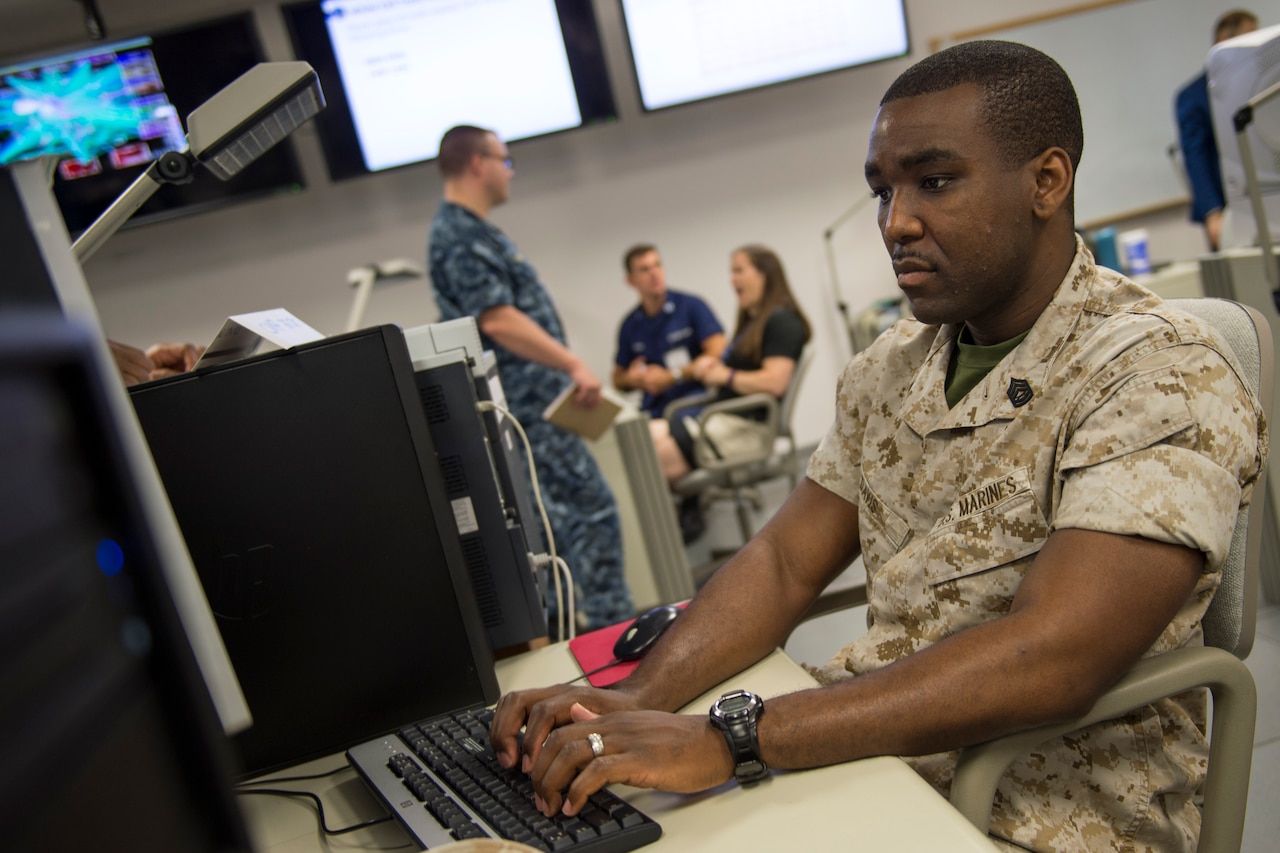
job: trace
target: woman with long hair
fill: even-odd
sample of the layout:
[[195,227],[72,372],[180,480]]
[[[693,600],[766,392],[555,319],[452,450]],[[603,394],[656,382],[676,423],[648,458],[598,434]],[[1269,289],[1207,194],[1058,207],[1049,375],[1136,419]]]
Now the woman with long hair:
[[[802,350],[812,335],[810,324],[792,294],[782,263],[773,251],[761,245],[750,243],[731,252],[731,282],[738,299],[738,315],[733,340],[721,359],[704,355],[693,362],[691,373],[702,384],[716,391],[716,401],[763,391],[780,398],[789,386]],[[698,466],[688,425],[696,409],[676,413],[669,424],[655,422],[654,436],[660,462],[667,480],[672,483]],[[751,424],[765,417],[763,409],[754,419],[749,415],[729,422],[748,432]]]

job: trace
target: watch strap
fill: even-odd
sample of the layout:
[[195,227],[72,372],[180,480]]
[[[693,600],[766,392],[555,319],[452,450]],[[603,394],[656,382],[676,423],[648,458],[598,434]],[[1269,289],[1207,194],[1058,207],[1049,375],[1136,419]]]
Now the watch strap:
[[758,720],[764,709],[763,703],[757,698],[743,691],[735,691],[720,698],[748,696],[753,700],[747,710],[728,715],[717,713],[719,702],[713,707],[712,722],[722,733],[726,740],[734,766],[734,775],[740,784],[753,784],[768,777],[768,770],[761,756],[758,739]]

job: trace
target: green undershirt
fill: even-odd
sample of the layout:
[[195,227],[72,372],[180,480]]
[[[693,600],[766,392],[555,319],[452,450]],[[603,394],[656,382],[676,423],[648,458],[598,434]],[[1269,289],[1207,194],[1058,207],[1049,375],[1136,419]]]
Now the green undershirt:
[[970,335],[965,327],[956,340],[957,345],[948,368],[945,395],[948,407],[952,408],[966,396],[999,362],[1022,342],[1030,330],[1026,331],[1007,341],[989,346],[983,346],[966,342]]

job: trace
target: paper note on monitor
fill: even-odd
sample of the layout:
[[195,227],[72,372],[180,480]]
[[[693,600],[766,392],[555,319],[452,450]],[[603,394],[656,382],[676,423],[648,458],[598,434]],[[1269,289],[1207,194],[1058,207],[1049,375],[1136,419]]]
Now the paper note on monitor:
[[593,441],[598,440],[607,430],[621,410],[629,405],[625,400],[607,388],[602,390],[599,402],[591,409],[575,404],[573,397],[578,388],[577,383],[570,383],[542,413],[545,420]]
[[284,309],[277,308],[229,317],[194,368],[198,368],[246,357],[254,353],[264,340],[284,349],[326,337]]

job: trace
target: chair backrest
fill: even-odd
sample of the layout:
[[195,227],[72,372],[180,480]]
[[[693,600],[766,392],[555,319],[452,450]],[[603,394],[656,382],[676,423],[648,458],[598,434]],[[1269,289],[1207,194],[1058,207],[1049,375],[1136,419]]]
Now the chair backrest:
[[787,438],[792,439],[792,419],[801,384],[813,360],[814,348],[811,344],[807,344],[802,350],[798,359],[788,386],[779,401],[778,420],[778,434]]
[[[1239,512],[1219,587],[1202,621],[1205,643],[1231,652],[1241,659],[1246,658],[1252,647],[1255,631],[1262,529],[1269,520],[1266,515],[1266,467],[1265,463],[1253,490],[1250,504]],[[1244,371],[1244,377],[1258,396],[1264,412],[1270,415],[1274,353],[1269,323],[1256,309],[1230,300],[1214,298],[1167,299],[1168,304],[1200,318],[1215,328],[1227,341]]]

